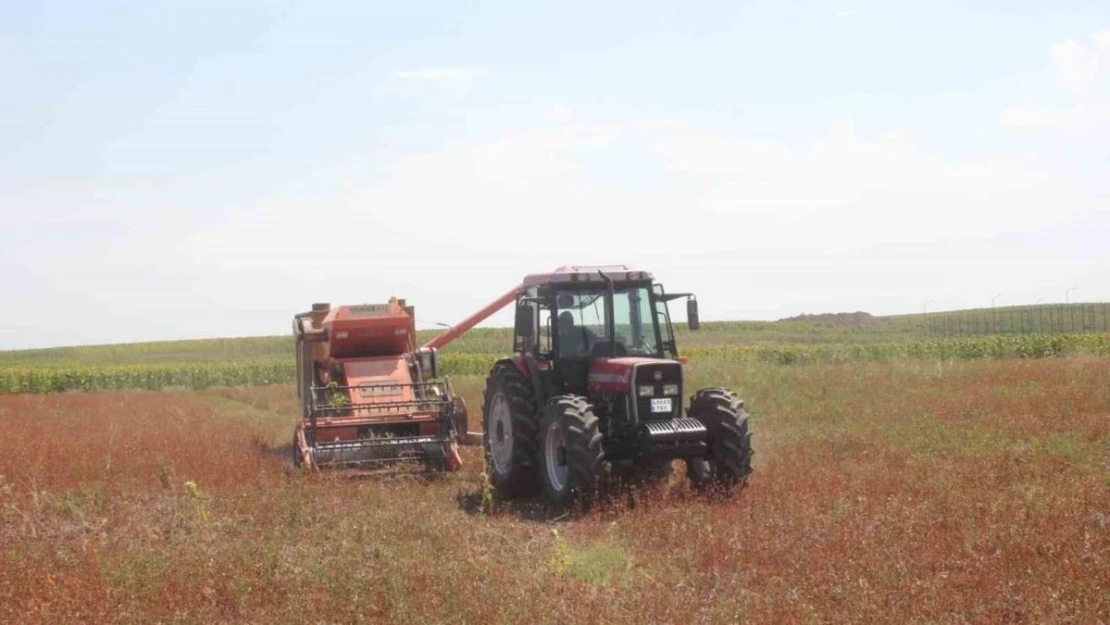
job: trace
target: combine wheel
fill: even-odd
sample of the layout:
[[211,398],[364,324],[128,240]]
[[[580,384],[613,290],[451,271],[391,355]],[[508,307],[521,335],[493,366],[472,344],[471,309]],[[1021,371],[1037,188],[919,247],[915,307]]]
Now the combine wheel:
[[706,457],[687,460],[688,473],[695,487],[702,488],[713,485],[729,490],[744,487],[752,470],[751,461],[753,454],[747,413],[741,400],[730,390],[719,388],[709,388],[697,391],[691,399],[688,415],[704,424],[708,431],[708,453]]
[[444,444],[444,455],[446,463],[446,469],[451,472],[456,472],[460,470],[462,466],[462,460],[457,441],[454,440]]
[[456,440],[459,445],[463,445],[467,444],[468,425],[468,415],[466,403],[464,399],[461,395],[457,395],[452,399],[453,407],[453,422],[456,433]]
[[548,403],[541,425],[541,439],[542,479],[546,498],[556,506],[565,507],[577,499],[587,504],[596,493],[603,466],[604,454],[602,447],[602,436],[598,428],[598,420],[589,404],[584,398],[573,396],[559,396]]
[[299,428],[294,430],[292,445],[293,464],[296,469],[306,468],[313,469],[311,462],[306,463],[304,454],[302,451],[302,444],[304,441],[304,431]]
[[526,496],[534,494],[538,488],[538,411],[532,386],[512,363],[503,362],[495,365],[486,383],[483,411],[483,444],[486,468],[489,478],[497,492],[501,497]]
[[437,475],[444,471],[453,472],[459,471],[462,466],[462,462],[457,443],[453,440],[448,440],[439,445],[430,445],[425,448],[425,454],[422,460],[424,467],[430,474]]
[[301,468],[302,464],[302,455],[299,446],[299,439],[297,431],[294,431],[292,443],[292,448],[293,466],[297,469]]

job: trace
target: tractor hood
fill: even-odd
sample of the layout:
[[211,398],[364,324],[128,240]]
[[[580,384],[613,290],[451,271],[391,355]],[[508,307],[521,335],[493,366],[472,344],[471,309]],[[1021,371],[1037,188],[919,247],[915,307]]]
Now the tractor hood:
[[588,389],[592,392],[628,392],[634,380],[638,384],[682,384],[682,364],[673,360],[638,357],[596,358],[590,365],[588,377]]

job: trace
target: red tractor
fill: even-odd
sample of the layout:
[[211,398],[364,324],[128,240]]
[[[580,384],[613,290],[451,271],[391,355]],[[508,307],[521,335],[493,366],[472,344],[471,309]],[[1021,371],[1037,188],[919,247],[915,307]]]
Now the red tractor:
[[752,444],[744,402],[725,388],[703,388],[684,401],[684,368],[675,341],[667,303],[685,297],[689,329],[698,330],[697,298],[687,293],[666,293],[650,273],[623,266],[598,267],[564,266],[550,273],[526,275],[522,284],[427,345],[440,346],[515,299],[514,356],[497,361],[487,379],[483,411],[483,439],[488,475],[500,496],[530,496],[541,491],[553,504],[566,505],[577,499],[589,500],[596,492],[607,469],[621,477],[653,480],[668,476],[673,460],[682,459],[695,488],[715,486],[728,490],[743,486],[751,472]]

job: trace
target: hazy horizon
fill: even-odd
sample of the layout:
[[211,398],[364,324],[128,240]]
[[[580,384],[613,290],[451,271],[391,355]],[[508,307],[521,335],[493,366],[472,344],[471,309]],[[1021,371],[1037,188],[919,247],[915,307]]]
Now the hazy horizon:
[[[258,339],[280,337],[287,334],[291,341],[294,336],[290,333],[227,335],[170,339],[129,340],[95,343],[47,345],[23,348],[2,348],[0,352],[16,352],[45,350],[76,347],[103,347],[119,345],[158,343],[168,343],[182,341],[227,340]],[[1003,314],[1007,309],[1029,308],[1037,309],[1067,306],[1109,306],[1110,302],[1097,302],[1075,301],[1070,303],[1060,302],[1046,302],[1009,306],[1000,305],[993,309],[988,307],[947,310],[927,310],[928,315],[944,316],[948,314],[971,313],[981,313],[988,316],[993,310]],[[867,311],[853,310],[841,311],[805,312],[789,317],[774,319],[730,319],[702,320],[702,324],[727,323],[769,323],[798,321],[805,317],[823,317],[829,315],[853,315],[861,313],[872,314]],[[686,329],[684,306],[672,304],[670,312],[677,328]],[[507,324],[489,323],[480,324],[475,330],[512,330],[511,318]],[[448,328],[436,325],[418,324],[418,332],[428,332],[439,333],[445,332]],[[919,317],[923,311],[908,313],[895,313],[887,315],[871,315],[876,319],[885,319],[895,317]],[[947,336],[957,336],[962,332],[977,333],[969,328],[963,329],[953,328]],[[935,329],[943,333],[950,331],[942,324]],[[1039,320],[1050,325],[1055,322],[1050,320],[1045,321],[1043,317]],[[1083,323],[1081,316],[1078,322],[1073,321],[1077,326]]]

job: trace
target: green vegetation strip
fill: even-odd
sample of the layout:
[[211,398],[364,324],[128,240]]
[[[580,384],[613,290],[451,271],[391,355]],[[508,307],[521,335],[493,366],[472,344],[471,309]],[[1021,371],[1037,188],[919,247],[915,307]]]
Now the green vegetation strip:
[[288,383],[294,381],[294,364],[286,359],[266,359],[215,364],[203,363],[95,364],[71,364],[25,365],[9,367],[0,370],[0,393],[52,393],[70,391],[96,391],[134,389],[157,389],[180,387],[197,389],[218,386],[244,386]]
[[842,362],[891,360],[908,358],[946,360],[968,360],[988,358],[1039,358],[1082,354],[1097,355],[1110,355],[1110,334],[1054,334],[1050,335],[1008,335],[950,338],[882,343],[821,344],[766,347],[694,347],[683,352],[691,357],[719,355],[744,360],[776,364],[792,364],[808,362]]
[[[61,360],[17,363],[0,368],[0,393],[45,393],[182,387],[195,389],[222,386],[246,386],[291,383],[295,380],[295,366],[291,357],[264,356],[217,363],[183,362],[144,362],[132,363],[76,362]],[[963,360],[997,358],[1040,358],[1083,354],[1110,355],[1110,334],[988,336],[879,343],[789,345],[779,346],[694,346],[681,351],[692,360],[706,359],[790,365],[811,362],[846,362],[906,359]],[[443,371],[449,375],[485,375],[495,360],[504,354],[493,353],[461,353],[448,351],[441,354]]]

